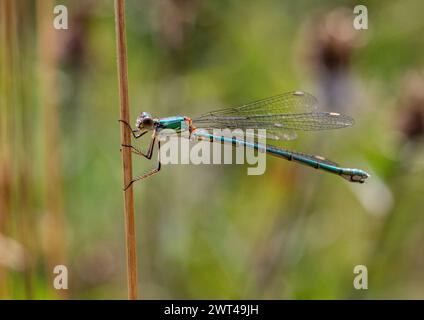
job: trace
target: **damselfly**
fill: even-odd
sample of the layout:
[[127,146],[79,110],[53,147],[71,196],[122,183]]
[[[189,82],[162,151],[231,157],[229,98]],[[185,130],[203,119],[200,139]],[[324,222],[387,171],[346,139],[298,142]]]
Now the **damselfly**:
[[179,134],[187,130],[190,136],[200,140],[208,140],[212,142],[226,143],[264,151],[268,154],[291,161],[295,161],[304,165],[336,174],[352,182],[363,183],[370,175],[364,171],[359,169],[345,168],[320,156],[306,154],[287,150],[268,144],[262,145],[256,142],[250,142],[243,137],[230,137],[223,135],[214,135],[210,130],[217,129],[266,129],[266,139],[275,140],[290,140],[296,138],[296,130],[309,131],[344,128],[352,125],[354,121],[350,117],[333,112],[317,112],[317,101],[315,97],[305,92],[297,91],[286,93],[240,106],[222,109],[204,114],[195,118],[191,118],[184,116],[175,116],[163,118],[153,118],[148,112],[142,112],[136,121],[135,130],[126,122],[121,120],[129,129],[136,140],[147,133],[152,131],[152,137],[147,152],[143,152],[131,145],[121,145],[130,148],[136,154],[151,160],[155,144],[158,144],[158,167],[142,175],[135,177],[125,189],[129,187],[133,182],[146,178],[156,173],[161,169],[160,154],[160,135],[166,129],[172,129]]

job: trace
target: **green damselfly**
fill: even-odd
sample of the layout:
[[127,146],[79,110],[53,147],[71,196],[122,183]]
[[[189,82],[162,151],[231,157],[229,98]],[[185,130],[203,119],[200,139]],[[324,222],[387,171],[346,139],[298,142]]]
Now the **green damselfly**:
[[369,177],[368,173],[362,170],[341,167],[337,164],[322,157],[283,149],[269,144],[262,145],[256,142],[250,142],[243,137],[230,137],[223,135],[215,135],[209,130],[218,129],[266,129],[266,139],[275,140],[289,140],[297,138],[296,131],[312,131],[350,127],[354,122],[352,118],[335,112],[317,112],[317,101],[315,97],[302,91],[287,92],[280,95],[239,106],[212,111],[195,118],[191,118],[184,116],[175,116],[163,118],[153,118],[148,112],[142,112],[136,121],[134,130],[126,121],[120,121],[128,127],[136,140],[147,133],[152,131],[152,136],[147,153],[143,152],[131,145],[121,145],[130,148],[136,154],[151,160],[155,144],[158,144],[158,166],[154,169],[133,179],[126,189],[134,182],[148,177],[158,172],[161,168],[160,155],[160,134],[166,129],[172,129],[179,134],[188,130],[190,137],[200,140],[208,140],[212,142],[226,143],[264,151],[268,154],[338,175],[349,181],[362,183]]

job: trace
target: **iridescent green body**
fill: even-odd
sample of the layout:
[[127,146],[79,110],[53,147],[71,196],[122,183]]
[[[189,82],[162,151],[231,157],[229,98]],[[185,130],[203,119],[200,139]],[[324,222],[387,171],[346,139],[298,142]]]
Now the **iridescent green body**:
[[185,122],[186,118],[187,117],[179,116],[174,116],[170,117],[162,118],[158,119],[158,129],[162,130],[167,129],[175,130],[178,133],[188,130],[189,128],[188,124]]

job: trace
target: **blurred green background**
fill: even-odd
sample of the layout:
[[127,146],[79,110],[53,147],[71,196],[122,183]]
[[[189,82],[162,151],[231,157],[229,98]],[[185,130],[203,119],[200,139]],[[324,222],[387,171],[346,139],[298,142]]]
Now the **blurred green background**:
[[[184,115],[193,116],[221,107],[236,105],[293,90],[305,90],[319,97],[321,109],[349,114],[355,118],[357,125],[343,130],[300,134],[296,141],[284,143],[287,148],[325,156],[347,167],[362,168],[373,175],[364,185],[353,185],[338,177],[275,158],[268,158],[265,175],[248,176],[244,165],[168,165],[157,175],[135,185],[138,268],[140,297],[150,299],[230,298],[271,299],[363,299],[424,298],[424,232],[424,151],[421,144],[424,131],[424,26],[422,1],[329,1],[183,0],[139,1],[126,1],[130,108],[132,123],[142,110],[157,116]],[[118,94],[113,1],[59,1],[1,0],[0,178],[0,298],[19,299],[75,299],[126,298],[126,281]],[[66,264],[69,272],[69,290],[59,292],[53,288],[53,265]],[[53,5],[66,4],[69,16],[69,30],[53,30]],[[353,30],[353,8],[360,3],[368,7],[368,30]],[[368,269],[368,290],[354,290],[354,266],[365,265]],[[134,174],[150,169],[153,163],[134,157]]]

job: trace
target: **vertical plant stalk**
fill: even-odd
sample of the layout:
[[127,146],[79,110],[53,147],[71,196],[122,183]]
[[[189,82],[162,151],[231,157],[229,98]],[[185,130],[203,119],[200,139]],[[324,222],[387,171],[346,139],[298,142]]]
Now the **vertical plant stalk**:
[[[39,74],[40,99],[42,110],[44,156],[44,194],[45,218],[43,226],[43,247],[47,261],[47,274],[53,276],[53,268],[57,265],[66,264],[66,256],[64,214],[62,168],[59,139],[60,135],[60,128],[58,106],[57,66],[58,64],[58,39],[56,31],[52,24],[52,16],[54,4],[53,0],[36,1],[37,19]],[[67,290],[53,290],[63,298],[67,298]]]
[[[120,108],[120,119],[129,123],[129,106],[128,87],[127,64],[126,39],[125,30],[125,0],[115,0],[115,19],[118,77]],[[134,209],[133,189],[131,185],[124,193],[124,210],[125,228],[127,269],[128,299],[133,300],[137,299],[137,268],[136,245],[135,222]],[[130,148],[122,148],[122,153],[123,176],[124,186],[126,186],[132,181],[132,156]],[[129,130],[121,122],[121,144],[131,145],[131,138]]]
[[[8,225],[10,220],[11,196],[10,190],[12,177],[11,172],[11,161],[10,130],[10,101],[11,97],[10,90],[11,86],[8,71],[10,70],[8,62],[12,54],[10,45],[11,41],[10,28],[10,2],[5,0],[0,0],[0,42],[2,45],[0,48],[0,96],[1,94],[0,103],[0,235],[9,233]],[[7,271],[6,267],[0,264],[0,299],[4,299],[9,298],[7,282]]]
[[24,52],[28,52],[24,49],[25,38],[23,30],[28,19],[17,20],[18,12],[22,12],[21,18],[25,18],[25,4],[27,3],[7,0],[8,4],[5,14],[7,16],[8,40],[4,42],[9,53],[4,65],[8,84],[7,93],[10,96],[7,102],[10,111],[8,121],[8,126],[10,131],[9,136],[12,163],[11,164],[10,173],[13,178],[10,187],[11,205],[10,209],[9,224],[15,224],[16,228],[8,232],[10,237],[17,240],[23,248],[19,270],[22,274],[21,281],[23,281],[25,292],[25,296],[28,300],[32,298],[32,274],[31,265],[32,255],[31,248],[35,238],[36,238],[31,227],[32,211],[29,202],[31,190],[31,164],[27,154],[34,154],[31,149],[31,145],[24,136],[24,128],[28,128],[29,124],[25,122],[25,85],[23,79],[27,77],[30,72],[29,67],[25,71],[25,77],[23,74],[23,63],[25,60]]

